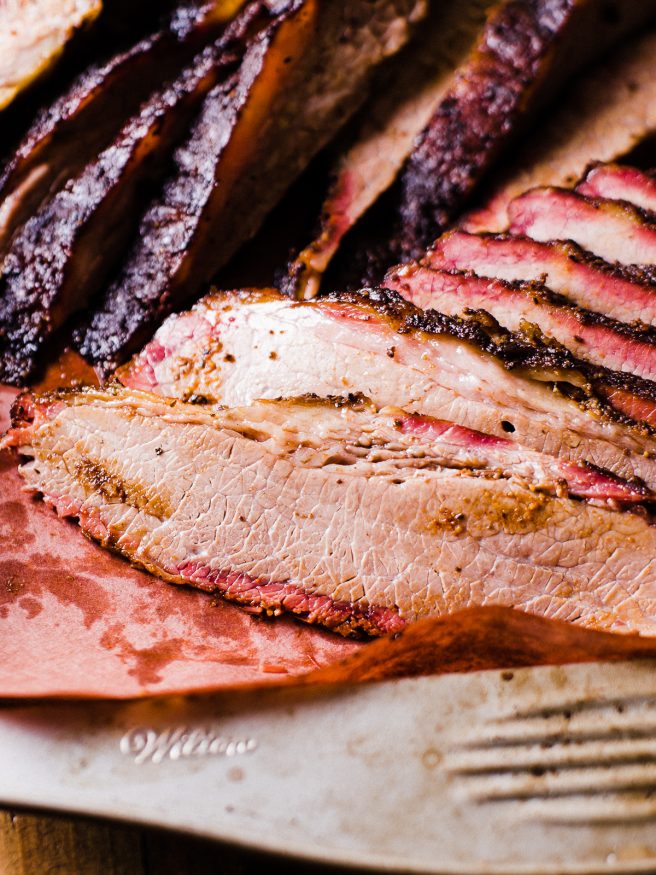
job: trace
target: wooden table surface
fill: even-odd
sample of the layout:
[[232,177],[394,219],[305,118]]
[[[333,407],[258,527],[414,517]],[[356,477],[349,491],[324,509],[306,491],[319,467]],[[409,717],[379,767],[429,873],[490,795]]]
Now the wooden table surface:
[[48,817],[0,810],[0,875],[264,875],[329,875],[338,871],[328,867],[296,862],[254,853],[208,841],[179,836],[168,832],[130,827],[74,818]]

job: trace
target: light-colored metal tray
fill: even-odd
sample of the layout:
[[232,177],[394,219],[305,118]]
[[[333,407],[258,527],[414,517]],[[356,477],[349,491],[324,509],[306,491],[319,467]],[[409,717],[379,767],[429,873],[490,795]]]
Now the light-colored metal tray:
[[627,873],[656,871],[656,661],[552,667],[404,680],[350,688],[284,690],[115,704],[95,703],[8,706],[0,711],[0,800],[5,804],[95,815],[176,829],[271,851],[347,865],[417,872],[454,873]]

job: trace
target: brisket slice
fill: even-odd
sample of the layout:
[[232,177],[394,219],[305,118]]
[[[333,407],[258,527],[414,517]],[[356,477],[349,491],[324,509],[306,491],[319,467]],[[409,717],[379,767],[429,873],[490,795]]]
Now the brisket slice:
[[461,225],[471,232],[484,231],[497,232],[506,230],[508,225],[507,207],[510,201],[528,189],[543,185],[567,186],[575,184],[591,161],[613,161],[619,159],[656,131],[656,33],[651,31],[628,42],[572,84],[559,106],[552,111],[524,144],[508,156],[507,170],[497,176],[493,188],[478,201],[483,205],[465,217]]
[[559,241],[537,242],[525,237],[505,235],[476,235],[456,230],[446,234],[437,240],[421,261],[425,266],[435,269],[470,271],[482,277],[492,277],[511,282],[521,281],[542,283],[550,289],[586,309],[601,312],[614,319],[624,322],[656,327],[656,281],[653,273],[632,270],[605,262],[570,242]]
[[142,344],[162,317],[197,292],[246,240],[253,235],[286,188],[363,100],[372,69],[408,39],[410,23],[424,7],[423,0],[381,0],[320,4],[313,0],[294,0],[250,46],[235,80],[210,92],[188,141],[178,150],[176,172],[142,219],[137,241],[125,266],[78,337],[80,352],[93,363],[111,369]]
[[645,212],[627,203],[596,198],[589,198],[570,190],[557,188],[536,188],[514,199],[508,206],[511,233],[525,235],[539,241],[560,240],[570,240],[608,262],[618,262],[624,265],[656,265],[656,216]]
[[416,257],[451,220],[511,133],[526,110],[533,90],[553,61],[554,45],[575,14],[578,3],[546,0],[528,3],[506,2],[493,12],[471,57],[459,72],[451,89],[423,132],[402,173],[400,211],[403,231],[402,250],[405,257]]
[[508,2],[493,13],[471,58],[459,73],[453,87],[422,134],[402,173],[400,212],[404,255],[415,258],[459,212],[477,184],[532,110],[542,103],[549,92],[554,93],[567,75],[642,21],[656,15],[656,2],[615,3],[610,19],[601,4],[568,0],[531,0],[527,2]]
[[[127,118],[138,110],[139,106],[163,81],[176,75],[185,62],[189,62],[203,39],[208,41],[217,30],[210,7],[186,4],[178,7],[167,27],[152,34],[130,48],[88,68],[52,103],[42,109],[0,173],[0,259],[4,256],[12,236],[48,196],[77,174],[116,134]],[[192,9],[197,14],[190,20]]]
[[203,51],[172,85],[154,94],[124,126],[114,141],[36,213],[16,235],[0,269],[0,380],[20,385],[34,372],[44,342],[75,312],[80,311],[100,288],[129,239],[143,186],[165,173],[171,150],[184,131],[202,97],[222,75],[235,65],[235,57],[219,43]]
[[581,194],[592,197],[626,201],[638,207],[648,211],[656,212],[656,177],[652,174],[645,172],[633,167],[614,164],[595,164],[587,170],[583,179],[577,184],[576,189]]
[[602,368],[629,373],[650,381],[656,380],[656,332],[611,319],[599,313],[578,307],[538,283],[509,282],[497,279],[481,278],[471,273],[430,269],[417,265],[409,264],[389,271],[384,285],[397,291],[417,306],[426,309],[435,309],[450,315],[466,315],[469,311],[484,310],[509,331],[529,330],[534,325],[547,337],[566,347],[574,356]]
[[395,61],[349,132],[349,140],[334,166],[334,176],[322,207],[319,227],[315,237],[297,256],[289,266],[285,292],[309,300],[318,292],[324,273],[337,251],[344,236],[381,195],[391,186],[414,147],[416,136],[423,130],[451,85],[456,70],[465,60],[481,31],[489,5],[488,0],[455,0],[450,3],[435,4],[410,45]]
[[[519,446],[570,461],[587,461],[623,477],[640,477],[652,488],[656,483],[656,446],[649,427],[632,425],[628,415],[644,421],[655,411],[653,393],[637,394],[635,377],[590,368],[561,349],[543,344],[533,331],[520,337],[503,330],[487,315],[465,319],[421,311],[392,292],[370,290],[368,294],[345,294],[297,304],[272,291],[210,294],[191,311],[168,319],[142,352],[116,374],[124,385],[178,398],[232,406],[250,403],[253,399],[298,396],[312,391],[324,396],[362,392],[379,406],[398,406],[500,437],[511,437]],[[629,413],[619,415],[618,406]]]
[[28,459],[20,468],[28,489],[38,492],[64,516],[78,517],[82,531],[171,583],[191,584],[267,614],[287,612],[346,634],[362,631],[373,635],[400,630],[407,622],[469,606],[494,603],[616,631],[653,633],[656,629],[656,531],[647,516],[542,493],[519,477],[497,470],[444,468],[434,447],[430,421],[408,426],[405,412],[377,413],[364,406],[305,399],[262,403],[243,409],[213,410],[118,388],[22,398],[14,410],[14,428],[5,441]]
[[[448,90],[441,98],[432,117],[414,143],[413,150],[398,173],[396,181],[343,240],[340,250],[333,259],[325,280],[327,287],[352,289],[379,282],[390,264],[417,256],[466,207],[479,183],[485,178],[497,160],[526,127],[550,93],[555,93],[573,68],[581,65],[656,12],[656,3],[618,3],[609,8],[600,3],[575,0],[505,0],[493,8],[474,49],[456,71]],[[286,281],[282,289],[309,296],[318,284],[311,244],[307,264],[295,263],[291,272],[299,271],[299,277]],[[346,187],[336,191],[348,205],[350,180],[345,178]],[[318,261],[322,269],[322,251],[320,246]]]

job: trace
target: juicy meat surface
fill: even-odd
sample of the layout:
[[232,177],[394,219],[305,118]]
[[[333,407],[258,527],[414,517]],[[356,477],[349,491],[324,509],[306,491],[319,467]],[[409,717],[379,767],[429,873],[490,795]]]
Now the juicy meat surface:
[[57,60],[66,44],[78,27],[95,19],[102,9],[102,0],[32,0],[32,2],[15,2],[3,3],[0,7],[0,111],[36,78],[42,74]]
[[421,264],[433,269],[470,271],[481,277],[496,278],[510,282],[520,281],[541,283],[583,308],[599,312],[619,321],[656,327],[656,284],[652,273],[626,270],[597,258],[573,243],[565,241],[537,242],[526,237],[506,235],[478,235],[456,230],[441,236],[422,259]]
[[286,291],[302,299],[310,299],[317,294],[324,274],[347,232],[393,182],[414,147],[416,136],[423,130],[451,85],[457,68],[464,62],[482,27],[488,7],[488,0],[456,0],[447,4],[435,4],[410,45],[395,62],[388,75],[377,87],[350,136],[352,140],[335,163],[334,178],[322,207],[318,233],[290,265]]
[[125,266],[79,338],[79,349],[91,362],[112,369],[142,344],[162,316],[198,291],[256,229],[292,181],[363,100],[373,68],[408,40],[411,22],[425,9],[423,0],[378,0],[370,2],[320,4],[315,0],[293,0],[251,44],[233,81],[210,91],[189,138],[177,151],[175,173],[143,217],[136,242]]
[[626,201],[644,210],[656,212],[656,177],[652,174],[644,172],[634,167],[614,164],[597,164],[588,169],[584,177],[576,186],[576,191],[581,194],[595,198],[602,198]]
[[385,284],[422,309],[432,308],[451,315],[465,315],[469,311],[483,310],[489,313],[503,326],[511,331],[521,331],[526,323],[536,326],[547,338],[556,340],[578,358],[603,368],[630,373],[647,380],[656,381],[656,333],[638,329],[633,326],[576,306],[537,283],[513,283],[495,279],[481,278],[471,274],[437,270],[410,264],[395,269],[388,274]]
[[361,631],[373,634],[397,631],[409,621],[473,605],[500,604],[597,628],[652,633],[656,626],[656,530],[643,515],[539,493],[518,478],[494,472],[442,468],[433,458],[431,426],[405,429],[403,412],[392,415],[307,399],[256,404],[243,410],[212,410],[119,388],[23,398],[14,409],[14,427],[3,445],[16,446],[27,461],[20,469],[28,489],[43,494],[62,516],[77,516],[84,532],[170,582],[191,584],[269,614],[287,611],[345,634]]
[[589,198],[570,190],[546,187],[530,190],[512,201],[508,207],[511,233],[525,235],[537,241],[570,240],[592,253],[609,262],[618,262],[624,265],[656,265],[656,217],[626,203],[596,198]]
[[656,466],[651,429],[624,424],[616,409],[641,420],[654,413],[654,398],[637,396],[630,376],[604,372],[604,382],[597,384],[579,363],[561,349],[544,346],[534,335],[519,337],[490,324],[490,317],[468,320],[420,311],[391,292],[371,290],[368,295],[329,296],[310,302],[296,303],[274,292],[219,293],[207,296],[190,312],[170,317],[140,354],[116,374],[123,384],[168,396],[231,406],[245,404],[259,398],[289,397],[312,393],[341,396],[361,391],[378,406],[397,406],[501,437],[511,437],[520,446],[568,461],[587,461],[623,477],[640,477],[650,486],[656,485]]
[[574,185],[592,161],[608,162],[619,159],[656,131],[656,32],[649,32],[628,41],[573,83],[559,105],[507,161],[507,169],[496,178],[491,191],[481,196],[480,205],[460,222],[469,231],[501,232],[508,228],[507,207],[511,200],[530,188],[547,185],[558,186]]
[[0,269],[0,380],[21,384],[33,371],[44,342],[72,313],[82,309],[100,287],[127,241],[134,226],[129,220],[138,204],[142,186],[165,172],[167,158],[203,96],[235,59],[227,54],[220,41],[217,45],[207,48],[172,85],[154,94],[124,126],[114,141],[33,216],[15,237]]
[[64,93],[40,111],[0,173],[0,260],[6,253],[11,237],[47,197],[59,189],[68,179],[73,177],[111,141],[127,118],[138,110],[140,104],[167,79],[174,77],[185,63],[190,61],[202,40],[209,41],[218,28],[215,13],[217,4],[194,5],[195,14],[192,19],[188,2],[177,7],[167,27],[157,31],[128,49],[92,66],[79,75]]

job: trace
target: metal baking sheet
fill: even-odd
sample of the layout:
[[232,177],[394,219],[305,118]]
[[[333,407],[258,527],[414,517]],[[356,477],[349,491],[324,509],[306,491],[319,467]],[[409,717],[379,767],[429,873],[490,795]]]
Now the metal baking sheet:
[[5,707],[0,713],[0,798],[3,804],[89,814],[175,829],[270,851],[350,866],[432,873],[652,873],[656,868],[656,661],[633,663],[601,663],[440,676],[332,689],[277,690],[121,703],[81,703]]

